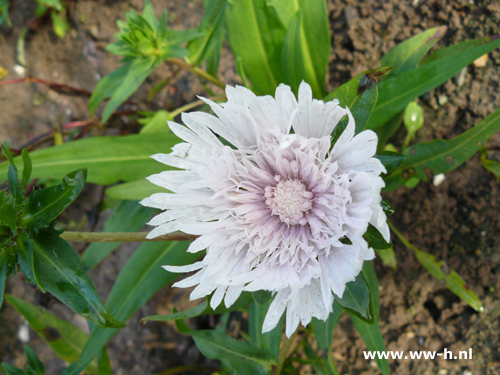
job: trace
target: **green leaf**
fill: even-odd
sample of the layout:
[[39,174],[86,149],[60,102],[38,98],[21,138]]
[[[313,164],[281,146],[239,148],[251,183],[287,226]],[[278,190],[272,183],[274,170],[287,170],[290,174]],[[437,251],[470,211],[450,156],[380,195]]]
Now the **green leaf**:
[[[326,102],[337,98],[341,107],[346,107],[350,109],[356,122],[356,134],[365,129],[377,102],[378,98],[377,78],[389,72],[390,68],[385,67],[364,72],[358,75],[332,92],[323,99]],[[346,120],[342,120],[345,124],[340,126],[345,126]]]
[[[78,360],[88,337],[83,331],[69,322],[59,318],[49,311],[16,297],[8,294],[5,299],[27,320],[31,327],[51,348],[60,358],[67,362],[72,363]],[[85,370],[90,373],[98,375],[97,363],[94,359]]]
[[58,11],[64,10],[63,9],[63,7],[60,1],[61,0],[38,0],[37,2],[41,5],[42,5],[46,7],[53,8]]
[[335,367],[332,361],[319,356],[309,343],[304,344],[304,352],[306,356],[310,362],[314,370],[316,375],[339,375],[338,371]]
[[129,61],[111,73],[101,79],[99,83],[93,92],[89,102],[89,109],[90,115],[94,115],[94,114],[100,103],[104,100],[109,98],[119,87],[122,83],[131,68],[132,63],[133,62]]
[[159,29],[159,21],[157,17],[153,7],[150,1],[151,0],[145,0],[144,4],[143,15],[142,13],[143,16],[155,30]]
[[395,213],[395,209],[394,208],[388,201],[384,200],[382,200],[381,203],[380,203],[383,209],[385,214],[389,216]]
[[17,206],[21,203],[21,193],[19,184],[18,179],[18,170],[14,162],[13,156],[9,148],[2,144],[2,150],[5,156],[7,157],[8,161],[3,163],[6,167],[8,169],[7,176],[8,181],[11,192]]
[[[38,150],[31,153],[34,178],[50,178],[61,179],[66,175],[67,171],[84,168],[88,168],[87,182],[106,185],[122,181],[134,181],[171,168],[151,159],[151,155],[158,153],[169,153],[171,148],[180,141],[174,134],[155,134],[148,134],[121,136],[97,137],[82,139],[58,146]],[[5,179],[9,163],[0,163],[0,179]],[[19,157],[14,159],[19,164],[21,160]]]
[[481,56],[499,47],[500,45],[500,38],[496,36],[464,42],[454,46],[446,48],[433,54],[428,58],[418,67],[383,80],[379,84],[379,97],[377,105],[374,111],[367,128],[372,129],[376,129],[383,125],[395,115],[404,109],[409,102],[422,95],[445,82],[460,72],[462,68],[468,65]]
[[244,308],[249,305],[252,299],[251,294],[244,291],[235,303],[228,308],[222,303],[214,311],[210,306],[210,298],[208,297],[200,304],[190,309],[183,311],[177,311],[175,308],[175,312],[171,314],[147,316],[141,319],[141,322],[152,321],[167,321],[187,319],[204,315],[217,314],[223,314]]
[[251,302],[249,309],[249,329],[250,343],[256,347],[271,354],[276,358],[278,357],[285,318],[285,313],[281,318],[275,328],[268,332],[262,334],[262,331],[264,320],[272,301],[270,300],[264,304],[260,304],[255,300]]
[[413,246],[409,247],[414,251],[417,258],[427,271],[431,273],[437,280],[445,280],[447,288],[456,295],[476,310],[481,312],[485,310],[482,303],[476,294],[471,290],[469,288],[461,276],[453,270],[450,270],[447,264],[443,261],[437,261],[435,256],[421,250]]
[[226,335],[217,332],[213,330],[201,330],[195,331],[184,332],[192,337],[201,353],[209,358],[219,360],[232,370],[241,375],[250,375],[269,374],[273,365],[277,364],[276,359],[268,353],[248,343],[239,341]]
[[386,151],[379,151],[376,156],[382,163],[385,167],[387,171],[386,176],[391,175],[398,167],[407,157],[407,156],[401,154],[396,152]]
[[152,118],[144,125],[140,132],[141,134],[154,133],[172,133],[168,125],[167,121],[174,121],[174,120],[170,113],[164,110],[159,110],[161,111],[156,112]]
[[[179,276],[166,271],[160,266],[165,265],[184,265],[192,263],[202,255],[185,252],[190,243],[182,242],[148,242],[140,246],[121,271],[107,300],[106,307],[111,314],[121,321],[126,321],[140,308],[160,289],[166,286]],[[78,375],[83,368],[96,356],[101,349],[114,335],[118,331],[114,329],[104,329],[100,327],[94,328],[78,362],[66,369],[61,375]]]
[[481,155],[481,162],[485,169],[494,174],[495,177],[498,183],[500,180],[500,163],[497,162],[493,160],[489,159],[484,155]]
[[[189,29],[187,30],[168,30],[168,39],[170,43],[175,44],[179,44],[188,41],[192,40],[197,39],[205,33],[196,29]],[[186,49],[182,48],[183,51],[182,56],[175,55],[178,52],[173,52],[175,47],[180,48],[182,47],[172,46],[172,51],[168,54],[167,58],[173,57],[183,57],[188,55],[190,53]]]
[[21,225],[28,230],[36,232],[40,229],[46,227],[68,206],[76,199],[82,190],[85,183],[87,171],[84,168],[70,173],[65,177],[62,184],[33,191],[28,201],[21,214]]
[[25,147],[22,151],[23,167],[21,189],[24,190],[30,178],[32,170],[32,166],[28,151]]
[[432,28],[414,36],[402,42],[392,49],[385,55],[381,59],[381,66],[392,66],[393,70],[389,74],[387,78],[412,69],[418,65],[427,52],[431,49],[433,45],[443,37],[447,30],[447,26],[442,26],[438,27]]
[[1,205],[0,208],[0,222],[5,225],[9,226],[11,229],[16,230],[17,226],[17,215],[16,210],[12,201],[8,201]]
[[[121,201],[118,205],[104,225],[103,232],[136,232],[143,228],[148,220],[152,217],[156,210],[142,206],[136,201]],[[85,251],[81,259],[85,269],[90,270],[98,264],[119,246],[120,242],[109,242],[107,243],[92,243]]]
[[65,11],[57,12],[52,11],[50,14],[51,14],[51,18],[54,32],[59,38],[64,38],[67,32],[69,31],[70,27],[66,18],[66,13]]
[[227,0],[208,0],[206,4],[205,14],[200,24],[199,30],[204,31],[203,36],[190,42],[187,47],[189,54],[189,61],[192,65],[197,66],[201,64],[205,60],[217,49],[224,37],[225,13],[227,5]]
[[284,34],[286,29],[272,8],[266,4],[266,0],[230,0],[226,12],[227,38],[235,58],[241,57],[244,70],[256,91],[262,94],[274,94],[276,88],[283,80],[283,75],[281,69],[281,57]]
[[39,279],[35,267],[35,245],[31,238],[27,236],[24,232],[21,232],[18,237],[16,242],[17,246],[18,265],[21,270],[25,275],[27,280],[32,283],[33,283],[45,293],[45,288]]
[[252,296],[254,301],[259,305],[266,305],[272,298],[272,294],[270,291],[264,290],[259,290],[261,291],[252,292]]
[[418,143],[404,150],[404,154],[408,157],[401,165],[397,171],[385,179],[386,185],[385,191],[389,191],[397,188],[403,185],[410,178],[415,177],[416,179],[426,181],[427,177],[425,170],[427,167],[433,174],[446,173],[456,168],[475,154],[488,139],[500,129],[500,109],[497,109],[480,123],[458,136],[450,140],[436,140],[426,143]]
[[162,61],[151,58],[139,59],[133,61],[129,66],[129,68],[125,75],[116,88],[110,95],[111,98],[107,104],[103,113],[101,121],[104,123],[108,120],[112,113],[135,92],[151,73]]
[[284,38],[283,50],[281,59],[285,82],[289,84],[293,92],[297,95],[299,86],[305,77],[305,70],[301,40],[302,11],[298,10],[293,17],[289,25]]
[[139,201],[152,195],[156,193],[168,193],[169,191],[165,189],[153,184],[149,181],[145,179],[136,181],[128,182],[116,185],[107,189],[106,190],[106,195],[110,198],[122,200],[135,200]]
[[112,371],[111,364],[106,347],[104,346],[98,356],[98,361],[99,375],[112,375]]
[[367,241],[369,246],[372,247],[377,250],[383,250],[392,247],[392,242],[387,243],[380,232],[371,224],[369,224],[367,230],[363,236],[363,238]]
[[251,86],[248,81],[244,71],[243,65],[243,61],[241,56],[238,56],[236,59],[236,70],[242,81],[243,85],[247,88],[251,90],[252,89]]
[[[290,45],[283,48],[292,48],[302,56],[296,56],[294,63],[301,61],[302,68],[296,65],[298,81],[289,81],[288,78],[286,83],[290,84],[294,83],[298,85],[304,79],[311,87],[315,98],[321,98],[325,96],[325,80],[330,54],[331,44],[327,6],[325,0],[300,0],[296,1],[282,0],[267,0],[267,3],[275,9],[283,24],[289,31],[294,18],[299,11],[301,20],[297,23],[298,29],[295,34],[293,42],[295,46]],[[292,63],[293,60],[288,60],[289,56],[282,60],[283,68],[288,69],[286,63]],[[285,46],[287,43],[287,36],[285,36]],[[286,71],[284,76],[287,77]]]
[[337,297],[335,300],[341,307],[351,315],[357,316],[360,319],[370,324],[374,323],[373,303],[371,300],[371,292],[366,280],[361,272],[354,281],[347,283],[342,298]]
[[42,362],[33,350],[32,348],[25,344],[24,348],[28,361],[29,365],[37,374],[44,375],[45,373],[45,367]]
[[326,321],[319,320],[315,318],[312,319],[311,323],[314,335],[316,339],[319,348],[325,351],[329,351],[332,345],[333,333],[334,329],[338,323],[344,312],[342,308],[335,299],[333,307],[333,310]]
[[11,272],[11,267],[9,263],[9,258],[4,249],[0,250],[0,308],[2,307],[4,296],[6,284],[8,278]]
[[24,371],[17,368],[13,366],[6,363],[2,363],[2,370],[4,373],[4,375],[26,375],[26,373]]
[[397,268],[397,262],[394,250],[392,245],[390,248],[383,250],[375,250],[377,254],[378,257],[382,260],[383,264],[392,268],[395,269]]
[[66,241],[62,239],[54,232],[45,231],[39,233],[33,240],[35,246],[33,250],[34,253],[35,265],[34,269],[41,285],[49,292],[76,312],[93,323],[103,327],[113,328],[126,326],[113,318],[105,309],[93,285],[91,280],[85,272],[82,264],[78,256],[74,250]]
[[[378,282],[372,266],[370,262],[365,261],[363,267],[363,273],[369,285],[373,301],[375,318],[375,324],[369,324],[360,319],[356,316],[350,313],[349,314],[356,328],[366,345],[369,351],[374,351],[385,352],[385,346],[378,322],[379,318],[379,295]],[[375,360],[383,375],[390,375],[390,370],[387,359],[381,359],[377,357]]]

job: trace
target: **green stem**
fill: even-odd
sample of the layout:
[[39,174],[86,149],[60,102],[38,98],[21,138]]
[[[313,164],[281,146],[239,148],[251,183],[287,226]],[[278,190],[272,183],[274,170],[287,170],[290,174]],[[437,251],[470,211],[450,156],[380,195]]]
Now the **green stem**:
[[201,77],[207,80],[224,89],[226,85],[215,77],[210,74],[207,72],[197,67],[193,66],[189,64],[183,60],[176,58],[169,58],[171,59],[167,59],[167,62],[178,66],[181,68]]
[[291,338],[286,338],[284,342],[283,343],[278,355],[278,365],[274,367],[271,373],[271,375],[279,375],[282,369],[284,363],[288,356],[288,354],[293,343],[298,332],[298,328],[290,337]]
[[[207,103],[201,100],[198,100],[191,103],[189,103],[174,110],[175,111],[169,112],[173,119],[174,118],[178,115],[182,113]],[[214,97],[210,100],[215,101],[222,100],[226,98],[225,94]]]
[[413,250],[417,252],[418,252],[422,251],[420,250],[410,243],[408,239],[400,232],[397,229],[392,223],[391,221],[387,220],[387,222],[391,230],[405,246],[406,247]]
[[159,241],[191,241],[197,238],[198,236],[186,234],[181,232],[177,232],[168,234],[151,239],[146,238],[148,232],[119,232],[115,233],[95,232],[73,232],[69,231],[61,234],[60,237],[70,242],[136,242]]

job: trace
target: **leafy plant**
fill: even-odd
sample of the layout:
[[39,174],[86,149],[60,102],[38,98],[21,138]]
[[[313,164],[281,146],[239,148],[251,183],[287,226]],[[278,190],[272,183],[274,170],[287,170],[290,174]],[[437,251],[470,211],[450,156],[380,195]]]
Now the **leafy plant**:
[[6,282],[9,275],[16,272],[16,264],[30,282],[34,284],[43,292],[49,292],[82,316],[97,325],[105,327],[123,327],[124,325],[116,320],[107,312],[99,298],[91,281],[84,271],[78,255],[68,243],[59,237],[60,232],[54,228],[54,219],[77,198],[83,188],[86,177],[86,169],[80,169],[66,175],[63,180],[62,184],[33,191],[29,197],[24,197],[24,192],[32,171],[31,161],[25,148],[22,154],[24,165],[21,182],[19,182],[18,173],[11,151],[2,145],[3,152],[9,161],[8,179],[10,190],[10,194],[4,190],[0,194],[0,241],[2,245],[0,253],[0,305],[3,301]]
[[70,28],[66,15],[66,10],[61,0],[36,0],[37,4],[36,16],[39,18],[43,17],[45,14],[49,13],[50,15],[54,32],[59,38],[64,38],[67,32]]

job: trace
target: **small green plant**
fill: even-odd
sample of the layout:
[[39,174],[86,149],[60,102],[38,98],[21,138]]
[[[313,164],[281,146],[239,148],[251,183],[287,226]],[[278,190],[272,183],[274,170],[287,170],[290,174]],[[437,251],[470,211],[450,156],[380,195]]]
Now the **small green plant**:
[[70,27],[69,26],[66,15],[66,10],[61,0],[36,0],[38,6],[36,11],[36,15],[39,19],[49,12],[52,22],[54,32],[59,38],[64,38],[66,34]]
[[26,149],[22,152],[23,165],[22,178],[19,183],[19,173],[10,150],[6,146],[1,147],[10,164],[8,168],[8,181],[10,193],[4,190],[0,192],[0,307],[4,298],[4,291],[9,274],[16,273],[16,265],[23,272],[27,280],[35,285],[43,292],[49,292],[90,321],[100,326],[109,327],[124,327],[110,315],[102,304],[89,277],[85,273],[79,257],[71,246],[58,235],[62,232],[55,229],[54,221],[60,213],[78,197],[85,183],[87,170],[80,169],[66,175],[61,184],[33,191],[29,197],[24,196],[25,189],[31,175],[32,168],[30,158]]

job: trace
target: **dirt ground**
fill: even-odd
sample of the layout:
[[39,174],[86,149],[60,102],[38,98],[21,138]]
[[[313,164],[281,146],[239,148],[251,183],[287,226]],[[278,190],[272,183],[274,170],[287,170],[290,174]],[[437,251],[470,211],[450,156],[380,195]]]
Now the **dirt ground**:
[[[430,182],[420,184],[414,189],[403,188],[384,196],[397,208],[392,220],[413,244],[443,260],[463,277],[484,303],[485,311],[478,314],[430,276],[398,240],[394,240],[398,268],[392,271],[376,259],[375,264],[380,283],[382,332],[388,350],[473,350],[473,360],[403,360],[390,362],[394,374],[438,375],[467,375],[500,374],[500,280],[500,186],[482,166],[477,155],[449,175],[438,188]],[[430,27],[447,25],[449,29],[437,48],[469,39],[500,34],[500,5],[495,0],[388,0],[329,0],[329,9],[333,44],[329,73],[329,89],[333,89],[361,71],[379,66],[378,59],[397,43]],[[43,22],[27,34],[25,50],[27,64],[25,75],[78,87],[92,92],[99,79],[119,66],[119,58],[106,52],[105,48],[117,30],[116,23],[131,8],[142,10],[142,0],[98,1],[71,1],[69,14],[71,30],[63,40],[55,36],[49,22]],[[195,363],[210,366],[215,363],[203,358],[190,339],[177,333],[171,325],[157,323],[137,324],[141,316],[170,312],[173,304],[180,308],[187,307],[185,291],[166,288],[137,313],[107,346],[116,374],[141,375],[164,371],[173,366]],[[500,51],[489,53],[485,67],[469,66],[459,76],[419,99],[425,110],[425,126],[417,135],[417,140],[448,139],[465,131],[500,106],[499,85]],[[27,83],[0,87],[0,141],[19,147],[45,136],[53,128],[69,122],[88,118],[87,97],[60,95],[42,85]],[[133,97],[134,102],[125,109],[170,110],[194,100],[196,95],[207,94],[198,79],[167,66],[159,67]],[[378,374],[375,364],[363,359],[364,344],[348,318],[344,317],[334,333],[334,358],[342,374]],[[31,0],[14,0],[9,11],[14,28],[0,27],[0,66],[10,71],[6,79],[20,78],[13,72],[17,61],[16,42],[21,30],[33,18],[35,6]],[[23,321],[6,303],[0,311],[0,360],[21,365],[25,362],[18,333]],[[157,13],[167,8],[170,24],[180,29],[196,26],[203,14],[202,1],[152,0]],[[134,250],[132,245],[124,245],[91,272],[91,276],[102,298],[106,297],[116,276]],[[88,186],[81,200],[65,218],[79,223],[84,216],[89,220],[82,230],[99,229],[109,212],[98,214],[96,210],[102,197],[102,188]],[[32,302],[47,305],[54,312],[85,328],[85,322],[54,300],[46,300],[18,275],[9,279],[8,292]],[[43,359],[50,375],[59,373],[65,366],[32,331],[29,343]],[[225,48],[221,64],[220,78],[229,84],[238,82],[230,52]],[[109,132],[135,132],[138,126],[127,117],[119,116],[111,121]],[[170,81],[152,100],[147,100],[148,92],[164,78]],[[200,327],[214,325],[208,318],[193,322]],[[399,146],[405,135],[402,131],[391,140]],[[500,133],[488,143],[492,146],[500,145]],[[500,151],[495,151],[489,156],[500,161]],[[93,132],[102,133],[103,129],[96,128]]]

